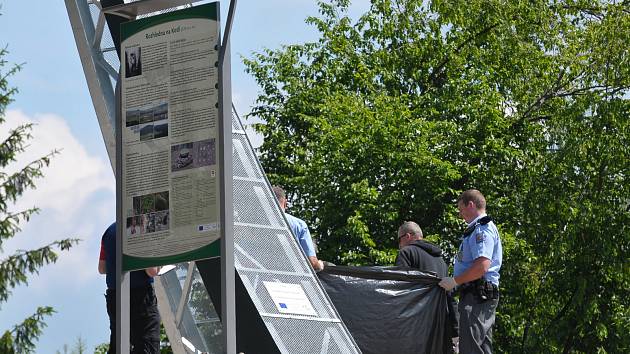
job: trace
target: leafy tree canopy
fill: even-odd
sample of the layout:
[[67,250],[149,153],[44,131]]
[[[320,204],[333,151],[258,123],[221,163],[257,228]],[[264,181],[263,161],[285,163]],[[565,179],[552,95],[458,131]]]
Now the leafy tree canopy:
[[417,220],[431,240],[440,244],[451,260],[463,229],[454,202],[460,192],[471,187],[483,191],[489,203],[488,212],[498,221],[504,248],[500,302],[495,336],[499,352],[624,352],[630,350],[629,265],[630,232],[630,146],[630,1],[371,0],[370,10],[355,20],[348,15],[349,0],[320,1],[320,15],[305,20],[319,31],[319,40],[256,53],[244,63],[262,88],[251,115],[263,120],[254,127],[264,136],[259,157],[272,183],[283,185],[290,194],[291,212],[306,220],[319,244],[319,257],[343,264],[391,264],[396,256],[396,229],[404,220]]

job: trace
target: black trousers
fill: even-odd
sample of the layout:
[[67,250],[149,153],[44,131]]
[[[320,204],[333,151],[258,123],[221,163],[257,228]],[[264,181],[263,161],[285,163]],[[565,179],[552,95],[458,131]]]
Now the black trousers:
[[[144,287],[131,288],[130,295],[130,342],[131,354],[155,354],[159,353],[160,334],[160,318],[157,306],[157,301],[152,284]],[[110,345],[109,354],[116,354],[116,340],[115,336],[116,312],[116,293],[115,289],[107,289],[105,296],[110,325]]]

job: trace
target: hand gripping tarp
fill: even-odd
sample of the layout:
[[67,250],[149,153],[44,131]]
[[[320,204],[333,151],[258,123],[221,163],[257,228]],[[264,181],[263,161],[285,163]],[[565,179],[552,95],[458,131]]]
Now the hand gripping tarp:
[[443,289],[437,285],[440,279],[431,274],[399,267],[354,267],[330,266],[318,273],[320,280],[344,322],[364,354],[385,354],[450,353],[452,349],[448,319],[447,295]]

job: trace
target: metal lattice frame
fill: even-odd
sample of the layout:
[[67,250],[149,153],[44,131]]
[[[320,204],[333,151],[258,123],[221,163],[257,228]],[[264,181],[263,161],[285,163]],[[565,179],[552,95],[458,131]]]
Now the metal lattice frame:
[[[291,231],[274,195],[237,114],[233,111],[233,168],[235,267],[257,310],[279,349],[284,353],[361,353],[321,285],[306,256]],[[318,316],[280,314],[264,285],[265,281],[295,284],[300,284]]]
[[[291,232],[246,134],[239,117],[233,108],[232,118],[234,222],[234,251],[235,267],[250,297],[273,339],[282,353],[360,353],[358,348],[318,280],[306,257]],[[99,2],[94,0],[65,0],[68,13],[91,96],[111,164],[115,167],[115,148],[114,125],[116,113],[114,89],[118,75],[120,63]],[[182,265],[156,279],[155,285],[159,308],[174,353],[215,352],[219,350],[217,332],[214,338],[207,338],[199,325],[216,323],[218,319],[204,287],[192,286],[201,281],[193,261]],[[263,282],[281,282],[301,285],[316,312],[316,316],[285,314],[278,311]],[[203,320],[199,318],[199,300],[203,304],[205,312],[211,315]],[[170,2],[179,5],[181,1]]]

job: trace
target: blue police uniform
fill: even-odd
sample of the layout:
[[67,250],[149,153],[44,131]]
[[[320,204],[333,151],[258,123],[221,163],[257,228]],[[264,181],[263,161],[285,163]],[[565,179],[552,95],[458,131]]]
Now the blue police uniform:
[[312,240],[308,227],[304,221],[285,212],[286,219],[296,239],[300,245],[307,257],[315,257],[316,254]]
[[469,269],[477,258],[482,257],[489,259],[491,263],[489,268],[482,278],[485,282],[480,280],[460,285],[460,301],[458,306],[459,318],[459,347],[460,353],[492,353],[492,327],[495,321],[495,314],[499,299],[498,298],[499,272],[502,264],[502,247],[498,231],[495,224],[485,215],[481,215],[470,223],[466,233],[463,237],[454,266],[454,277],[461,275]]
[[474,261],[481,256],[491,260],[490,267],[483,277],[488,281],[498,286],[499,284],[499,272],[502,262],[502,246],[498,231],[495,224],[491,221],[485,224],[475,224],[486,214],[479,216],[469,224],[469,227],[475,226],[474,232],[462,238],[458,254],[454,266],[454,276],[456,277],[462,274],[471,267]]
[[[152,283],[153,279],[144,270],[140,271],[131,271],[130,276],[130,335],[131,353],[146,353],[150,354],[159,353],[159,342],[160,318],[157,306],[157,301]],[[116,354],[115,342],[116,304],[116,270],[115,266],[116,258],[116,223],[112,223],[102,236],[101,245],[100,260],[105,260],[107,290],[105,295],[107,310],[110,321],[110,346],[108,354]]]

